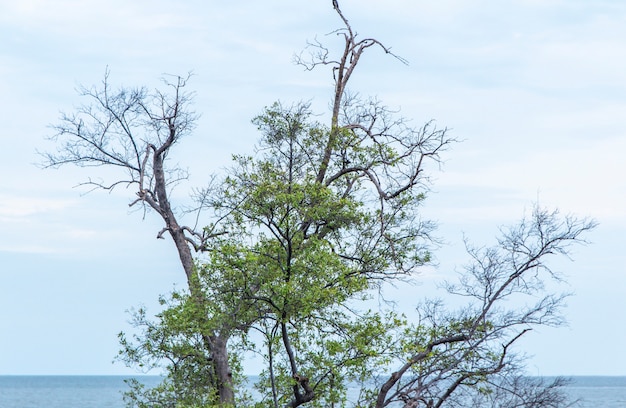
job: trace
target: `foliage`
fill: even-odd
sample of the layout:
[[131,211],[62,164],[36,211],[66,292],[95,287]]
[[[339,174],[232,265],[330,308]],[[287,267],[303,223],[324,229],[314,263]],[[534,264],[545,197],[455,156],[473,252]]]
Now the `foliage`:
[[[411,323],[392,311],[361,310],[356,306],[383,282],[402,281],[427,261],[425,226],[413,218],[424,195],[412,191],[408,201],[402,192],[379,206],[365,182],[369,178],[358,173],[347,181],[331,175],[336,184],[316,182],[315,154],[319,155],[325,130],[318,124],[310,123],[306,104],[286,109],[276,103],[255,120],[263,134],[256,157],[238,156],[221,189],[212,191],[211,206],[229,233],[211,240],[205,260],[198,265],[198,283],[207,299],[211,300],[201,314],[216,322],[230,321],[238,331],[238,347],[259,354],[266,363],[257,387],[261,406],[382,406],[404,405],[459,406],[503,391],[502,383],[524,384],[525,399],[529,400],[548,390],[510,379],[518,375],[522,360],[512,350],[514,343],[535,325],[560,325],[564,296],[544,292],[545,279],[558,278],[546,265],[546,257],[565,254],[595,224],[536,207],[530,217],[514,227],[504,230],[496,246],[489,248],[467,248],[472,261],[460,276],[459,282],[446,284],[448,291],[471,301],[460,311],[449,311],[441,301],[424,300],[418,307],[419,322]],[[191,327],[186,341],[203,328],[192,327],[197,318],[193,310],[182,310],[176,316]],[[358,401],[348,401],[347,384],[362,384]],[[176,327],[177,321],[162,320],[158,328]],[[370,151],[361,156],[372,163]],[[190,377],[203,375],[196,369]],[[392,156],[396,153],[391,149],[386,154]]]
[[[203,230],[180,225],[167,193],[177,176],[167,166],[167,154],[193,127],[196,116],[188,109],[189,95],[181,91],[187,82],[181,79],[172,85],[173,95],[142,90],[110,93],[106,77],[103,89],[84,92],[98,103],[63,117],[57,137],[70,137],[59,155],[48,155],[49,165],[104,165],[123,168],[131,178],[95,186],[108,189],[124,183],[138,187],[137,200],[160,215],[166,225],[159,235],[170,232],[188,281],[188,288],[161,299],[163,310],[152,320],[142,308],[132,314],[136,335],[120,334],[120,361],[143,370],[158,368],[164,372],[163,383],[152,389],[132,380],[125,398],[129,407],[297,406],[324,407],[441,407],[486,406],[562,407],[567,403],[558,392],[559,383],[541,384],[523,377],[523,358],[513,350],[519,339],[535,326],[561,324],[564,295],[546,292],[544,282],[557,277],[546,263],[552,255],[567,255],[571,244],[584,242],[583,235],[596,224],[538,207],[520,224],[505,230],[495,246],[488,248],[467,247],[471,260],[456,283],[446,283],[447,291],[468,301],[462,309],[452,310],[439,300],[423,299],[416,308],[417,321],[399,314],[391,307],[370,307],[383,284],[409,284],[423,266],[431,262],[433,224],[420,218],[420,210],[429,188],[428,172],[454,140],[431,122],[415,129],[375,99],[363,99],[346,88],[364,52],[373,48],[392,54],[379,40],[358,38],[336,2],[332,3],[345,27],[337,32],[345,48],[335,60],[321,43],[312,44],[311,60],[296,59],[308,69],[330,65],[335,86],[328,125],[318,122],[308,104],[272,104],[252,121],[261,135],[254,155],[234,155],[232,167],[222,176],[214,176],[211,186],[197,192],[198,208],[207,225]],[[249,352],[258,355],[264,364],[254,397],[247,394],[242,364]]]
[[[205,345],[202,333],[206,332],[208,328],[199,326],[207,323],[208,310],[199,309],[198,304],[189,295],[174,292],[168,298],[160,297],[160,303],[165,309],[156,316],[156,320],[149,319],[144,308],[133,311],[131,324],[141,330],[130,339],[122,332],[118,335],[121,347],[117,358],[128,365],[136,367],[146,372],[156,369],[164,373],[164,381],[156,387],[148,388],[135,379],[127,381],[130,390],[126,392],[124,398],[128,406],[140,408],[155,407],[204,407],[219,406],[219,396],[216,389],[211,354]],[[237,353],[230,353],[231,367],[233,367],[234,382],[238,387],[245,382]],[[243,392],[238,399],[245,400]]]

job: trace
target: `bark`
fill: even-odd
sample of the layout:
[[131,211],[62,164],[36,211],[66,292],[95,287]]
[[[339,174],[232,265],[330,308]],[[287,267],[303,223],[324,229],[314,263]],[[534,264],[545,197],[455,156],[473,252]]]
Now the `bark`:
[[227,346],[228,338],[220,335],[211,338],[215,374],[218,380],[217,388],[219,396],[220,405],[227,406],[234,406],[234,387],[231,368],[229,363]]
[[176,246],[180,261],[186,275],[190,290],[193,290],[192,280],[194,272],[194,265],[192,253],[185,236],[185,232],[179,224],[175,215],[172,210],[167,193],[165,176],[163,166],[163,153],[168,150],[165,147],[169,148],[169,144],[165,144],[161,148],[157,149],[153,146],[154,153],[153,164],[153,168],[155,180],[155,191],[157,199],[157,210],[165,222],[165,228],[170,234]]
[[[191,296],[197,302],[202,311],[203,305],[207,300],[195,284],[195,270],[193,256],[184,230],[179,224],[170,204],[167,194],[162,155],[166,151],[165,146],[170,147],[167,142],[159,149],[154,149],[153,169],[155,178],[155,188],[159,206],[158,211],[161,215],[177,249],[180,261],[186,275]],[[216,387],[219,397],[220,404],[226,406],[234,405],[234,389],[231,369],[229,364],[227,347],[228,337],[222,334],[218,335],[202,333],[204,344],[208,347],[212,356],[215,377],[217,381]]]

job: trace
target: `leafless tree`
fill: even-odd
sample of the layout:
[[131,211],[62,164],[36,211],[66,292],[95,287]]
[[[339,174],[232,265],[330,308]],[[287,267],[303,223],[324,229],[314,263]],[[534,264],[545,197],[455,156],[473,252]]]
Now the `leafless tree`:
[[536,207],[530,217],[514,227],[504,230],[497,246],[490,248],[468,248],[472,261],[461,274],[459,283],[445,285],[449,292],[469,300],[469,305],[455,313],[448,311],[440,301],[424,302],[418,309],[421,319],[416,327],[408,348],[412,353],[399,356],[403,363],[381,384],[374,407],[379,408],[388,406],[425,407],[490,406],[487,402],[495,395],[499,395],[496,407],[567,407],[564,397],[556,391],[561,382],[542,386],[520,376],[519,356],[513,352],[514,344],[536,326],[558,326],[564,322],[561,310],[566,295],[545,294],[545,281],[561,277],[548,266],[548,259],[555,255],[568,255],[571,245],[585,242],[581,236],[596,226],[594,221],[559,215],[557,211],[549,211]]
[[[163,239],[165,233],[169,233],[174,243],[192,295],[201,303],[205,301],[195,284],[197,278],[192,250],[199,251],[205,250],[210,239],[223,233],[206,228],[198,229],[181,224],[170,199],[170,189],[188,175],[181,168],[169,165],[168,156],[181,139],[191,134],[198,118],[190,106],[194,95],[185,90],[190,76],[168,78],[164,80],[166,91],[157,90],[151,91],[144,87],[112,89],[107,69],[101,87],[80,88],[79,93],[89,101],[70,114],[63,114],[58,125],[53,127],[56,132],[51,138],[57,145],[57,153],[43,153],[45,167],[56,168],[65,165],[75,165],[81,167],[105,167],[116,171],[111,181],[99,181],[89,178],[83,185],[92,189],[112,190],[120,186],[135,188],[136,198],[128,205],[133,206],[141,205],[157,213],[165,224],[156,236]],[[204,343],[213,360],[215,385],[222,403],[232,403],[234,398],[231,371],[228,360],[227,341],[234,327],[225,323],[219,330],[210,330],[203,334]]]

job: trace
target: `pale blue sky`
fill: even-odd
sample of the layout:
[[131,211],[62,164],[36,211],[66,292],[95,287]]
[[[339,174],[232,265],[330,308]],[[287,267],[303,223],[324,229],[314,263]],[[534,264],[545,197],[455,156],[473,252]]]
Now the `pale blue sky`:
[[[315,36],[330,43],[335,38],[323,35],[340,26],[329,1],[245,0],[234,2],[200,1],[170,1],[0,0],[0,135],[3,145],[0,155],[0,374],[124,374],[133,372],[111,361],[117,351],[116,333],[128,327],[126,309],[142,304],[154,307],[157,295],[185,282],[171,242],[154,239],[161,226],[155,217],[129,212],[130,191],[89,193],[74,187],[87,176],[81,169],[41,170],[33,165],[38,159],[34,151],[53,148],[44,138],[60,114],[80,103],[74,88],[98,83],[108,65],[113,84],[157,86],[161,74],[196,73],[190,85],[197,93],[195,109],[202,114],[196,133],[181,144],[173,157],[188,167],[193,177],[176,191],[182,199],[190,187],[202,185],[228,161],[229,154],[250,151],[258,135],[249,120],[271,102],[309,100],[324,114],[333,80],[328,71],[305,72],[290,61]],[[440,234],[449,243],[437,253],[440,268],[422,274],[422,286],[400,293],[403,306],[434,293],[432,284],[462,263],[462,233],[479,243],[491,243],[499,225],[515,222],[535,202],[599,220],[600,226],[589,238],[594,244],[574,250],[574,262],[559,262],[557,266],[568,276],[568,290],[575,292],[567,310],[570,327],[534,331],[523,344],[534,357],[528,366],[532,374],[626,375],[626,273],[626,158],[626,3],[622,1],[550,0],[387,0],[339,0],[357,33],[378,38],[411,63],[406,66],[375,51],[365,56],[352,86],[361,93],[374,95],[418,122],[434,119],[463,141],[445,156],[446,164],[433,174],[434,187],[423,214],[440,222]]]

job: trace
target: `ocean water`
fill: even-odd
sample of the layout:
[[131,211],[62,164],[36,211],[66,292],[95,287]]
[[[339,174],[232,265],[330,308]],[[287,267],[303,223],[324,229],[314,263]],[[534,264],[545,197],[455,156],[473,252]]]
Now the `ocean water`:
[[[0,408],[124,408],[121,392],[127,388],[123,376],[0,376]],[[142,377],[147,385],[152,384],[156,385],[159,381],[159,377]]]
[[572,377],[572,382],[568,386],[564,388],[571,397],[581,399],[580,407],[591,408],[626,408],[626,377],[613,377],[594,376],[590,377]]
[[[0,408],[124,408],[121,393],[126,387],[123,376],[0,376]],[[573,398],[582,399],[580,407],[589,408],[626,408],[626,377],[572,377],[572,383],[563,389]],[[146,385],[157,384],[160,377],[140,377]]]

